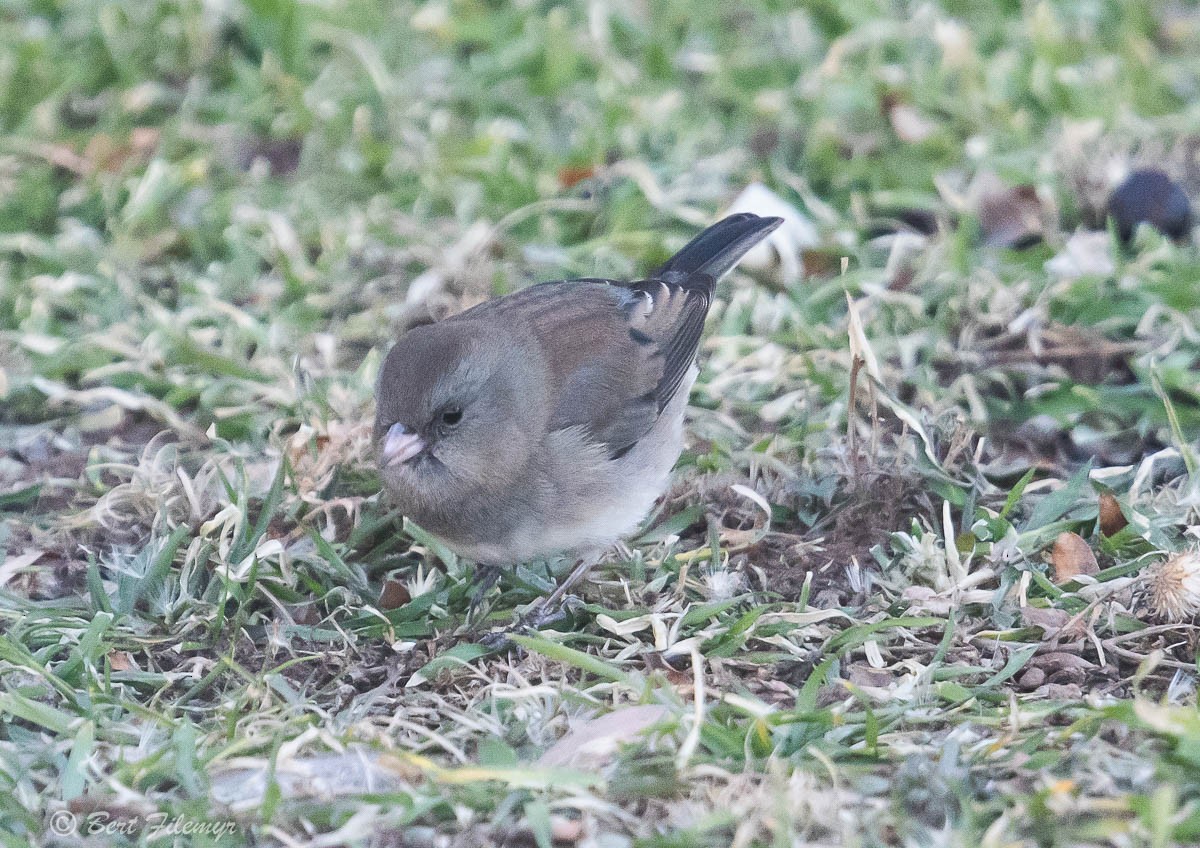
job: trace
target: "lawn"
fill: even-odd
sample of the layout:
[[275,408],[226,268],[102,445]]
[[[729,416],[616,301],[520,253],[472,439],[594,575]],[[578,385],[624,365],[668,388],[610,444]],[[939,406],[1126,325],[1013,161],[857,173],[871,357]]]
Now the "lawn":
[[[1110,190],[1134,168],[1157,167],[1200,202],[1200,8],[1184,2],[833,3],[545,2],[310,0],[0,0],[0,840],[8,846],[110,845],[674,848],[701,846],[1168,846],[1200,843],[1200,722],[1196,692],[1200,556],[1200,240],[1140,226],[1127,243],[1105,214]],[[675,481],[635,539],[594,572],[563,619],[491,652],[466,620],[474,571],[381,497],[370,437],[375,377],[390,343],[407,328],[538,281],[577,276],[638,277],[738,204],[789,218],[782,237],[719,285]],[[484,629],[507,625],[573,564],[523,563],[486,597]]]

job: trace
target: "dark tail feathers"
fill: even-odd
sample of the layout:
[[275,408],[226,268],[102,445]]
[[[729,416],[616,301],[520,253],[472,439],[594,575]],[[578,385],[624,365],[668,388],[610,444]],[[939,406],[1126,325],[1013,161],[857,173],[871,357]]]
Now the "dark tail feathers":
[[763,238],[782,223],[783,219],[776,217],[762,217],[749,213],[740,213],[725,218],[701,232],[670,259],[654,274],[652,278],[682,285],[686,278],[701,275],[709,278],[708,287],[734,267],[741,258]]

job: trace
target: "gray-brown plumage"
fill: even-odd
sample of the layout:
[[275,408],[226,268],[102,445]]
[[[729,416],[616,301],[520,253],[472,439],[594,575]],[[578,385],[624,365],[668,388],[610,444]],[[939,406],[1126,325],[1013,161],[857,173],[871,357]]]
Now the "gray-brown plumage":
[[682,448],[684,408],[696,373],[694,359],[717,279],[781,221],[742,213],[725,219],[701,233],[647,280],[629,283],[590,279],[544,283],[476,307],[441,322],[411,330],[389,352],[378,383],[375,434],[384,484],[403,512],[464,557],[493,566],[510,565],[559,553],[596,554],[633,530],[668,484],[668,475]]

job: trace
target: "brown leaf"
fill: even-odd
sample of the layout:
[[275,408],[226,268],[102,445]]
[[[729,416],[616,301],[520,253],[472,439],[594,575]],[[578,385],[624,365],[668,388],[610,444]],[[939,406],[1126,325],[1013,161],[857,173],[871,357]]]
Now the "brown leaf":
[[820,248],[812,248],[801,251],[801,257],[803,272],[806,277],[834,277],[841,273],[842,263],[845,251],[840,249]]
[[1024,624],[1041,628],[1044,632],[1044,638],[1050,638],[1059,631],[1071,618],[1070,614],[1062,609],[1051,608],[1021,607],[1021,614]]
[[851,683],[861,687],[884,688],[890,687],[895,681],[894,675],[885,669],[876,669],[861,663],[856,663],[848,668],[848,678]]
[[411,594],[403,581],[392,577],[384,583],[376,606],[382,610],[392,610],[403,606],[411,601]]
[[909,586],[904,589],[902,597],[912,603],[909,609],[909,614],[947,615],[955,605],[951,598],[940,594],[930,587],[922,586]]
[[128,652],[115,650],[108,653],[108,659],[110,667],[114,671],[136,671],[137,667],[131,655]]
[[1106,537],[1111,537],[1128,525],[1128,521],[1125,517],[1117,500],[1110,492],[1103,492],[1099,498],[1099,524],[1102,535]]
[[1064,532],[1057,537],[1053,547],[1051,559],[1054,569],[1054,581],[1059,584],[1065,583],[1080,574],[1092,575],[1097,573],[1099,569],[1095,555],[1083,538],[1074,533]]
[[1097,668],[1096,664],[1078,655],[1064,651],[1055,651],[1035,656],[1033,662],[1035,666],[1050,674],[1065,670],[1085,670]]
[[1043,684],[1081,684],[1088,679],[1088,673],[1097,668],[1097,664],[1076,654],[1070,654],[1066,651],[1052,651],[1047,654],[1040,654],[1032,659],[1031,668],[1041,669],[1044,674]]
[[587,179],[589,179],[595,175],[595,167],[591,165],[587,165],[577,166],[566,166],[559,169],[558,176],[558,181],[563,188],[570,188]]
[[[670,682],[678,686],[691,682],[692,678],[690,667],[682,669],[675,667],[661,652],[654,651],[645,653],[644,658],[645,667],[649,671],[658,671],[663,673]],[[679,655],[685,662],[689,659],[687,655]]]
[[1011,188],[988,192],[979,198],[977,212],[985,244],[993,247],[1026,248],[1042,240],[1045,228],[1044,224],[1045,210],[1034,186],[1022,185]]
[[317,624],[321,619],[321,615],[315,603],[309,602],[302,603],[291,605],[288,608],[294,622],[299,625],[306,626],[312,626]]
[[1064,610],[1052,608],[1021,607],[1022,621],[1027,625],[1041,628],[1043,632],[1042,640],[1057,645],[1061,640],[1072,641],[1086,636],[1087,628],[1082,619],[1074,620],[1074,616]]

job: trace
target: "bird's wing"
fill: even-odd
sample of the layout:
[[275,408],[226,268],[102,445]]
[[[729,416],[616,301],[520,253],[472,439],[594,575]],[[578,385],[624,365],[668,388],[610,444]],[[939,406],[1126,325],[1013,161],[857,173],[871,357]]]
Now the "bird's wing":
[[679,391],[693,362],[717,281],[755,244],[781,223],[781,219],[742,214],[728,217],[697,235],[648,280],[630,283],[585,279],[540,284],[470,311],[528,329],[544,351],[556,399],[550,422],[550,430],[581,426],[615,458],[625,453],[652,428],[662,411]]
[[708,306],[708,295],[657,281],[622,284],[604,280],[574,280],[536,285],[510,297],[476,307],[475,314],[527,332],[538,342],[548,367],[555,401],[549,422],[549,430],[582,427],[615,458],[625,453],[652,428],[663,408],[677,392],[694,357]]
[[711,287],[686,287],[654,279],[626,285],[587,282],[578,299],[595,301],[586,318],[554,336],[561,344],[565,336],[571,348],[579,347],[579,358],[571,351],[561,351],[565,362],[578,362],[566,378],[556,411],[557,426],[584,425],[615,457],[625,453],[648,432],[679,389],[694,360],[711,298]]

